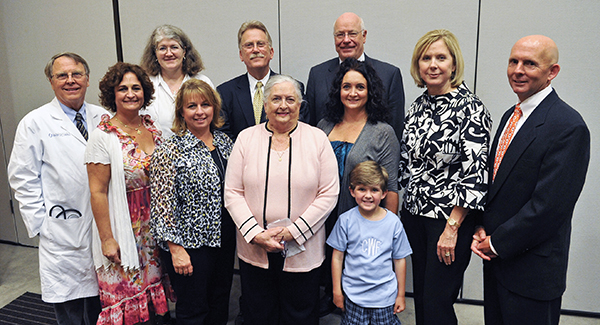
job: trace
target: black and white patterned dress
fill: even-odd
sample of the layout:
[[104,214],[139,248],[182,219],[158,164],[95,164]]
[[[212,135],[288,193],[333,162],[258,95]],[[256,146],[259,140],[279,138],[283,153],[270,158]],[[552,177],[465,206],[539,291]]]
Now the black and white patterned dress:
[[401,188],[405,188],[403,205],[411,214],[440,219],[449,217],[454,206],[481,210],[487,190],[488,171],[487,162],[490,138],[491,120],[490,114],[481,101],[463,83],[455,90],[446,94],[435,96],[428,95],[426,91],[413,102],[407,113],[401,145],[401,156],[398,177]]

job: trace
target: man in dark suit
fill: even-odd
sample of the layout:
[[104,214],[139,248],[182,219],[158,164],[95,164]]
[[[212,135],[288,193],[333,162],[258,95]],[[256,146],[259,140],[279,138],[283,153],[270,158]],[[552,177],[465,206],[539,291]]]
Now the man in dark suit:
[[[270,68],[269,64],[274,54],[271,37],[266,27],[261,21],[252,20],[243,23],[238,32],[238,43],[240,60],[246,65],[247,73],[230,80],[218,86],[217,90],[222,98],[222,113],[225,119],[225,123],[221,129],[235,141],[239,132],[246,128],[267,121],[263,106],[264,102],[262,98],[264,87],[270,77],[275,74]],[[300,114],[300,120],[305,121],[308,115],[308,107],[303,103]],[[301,83],[301,90],[304,94],[304,87]]]
[[507,72],[510,85],[518,97],[519,103],[503,115],[489,154],[490,177],[486,208],[479,218],[480,225],[474,235],[472,250],[484,260],[484,304],[486,324],[559,324],[561,299],[566,286],[566,276],[573,211],[584,184],[590,156],[590,133],[580,114],[560,99],[550,84],[559,72],[557,45],[549,38],[538,34],[520,39],[513,47],[509,59]]
[[405,101],[402,77],[399,68],[387,63],[371,58],[364,53],[364,45],[366,41],[367,31],[361,18],[353,13],[343,13],[336,21],[334,25],[334,38],[335,46],[338,57],[324,62],[311,68],[307,84],[306,98],[310,112],[310,124],[315,125],[323,118],[325,106],[329,98],[329,93],[334,78],[340,63],[347,58],[352,57],[360,61],[364,61],[371,64],[381,79],[385,88],[386,100],[393,119],[387,122],[393,127],[399,140],[402,134],[404,115],[404,105]]

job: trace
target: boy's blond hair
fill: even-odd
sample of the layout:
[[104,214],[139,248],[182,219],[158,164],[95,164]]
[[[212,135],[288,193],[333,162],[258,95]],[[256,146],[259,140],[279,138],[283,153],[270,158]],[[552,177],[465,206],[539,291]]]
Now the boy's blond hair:
[[387,172],[385,168],[380,165],[374,161],[368,160],[363,162],[356,165],[350,174],[350,187],[354,190],[357,185],[375,186],[379,186],[382,191],[387,191],[387,185],[389,177]]

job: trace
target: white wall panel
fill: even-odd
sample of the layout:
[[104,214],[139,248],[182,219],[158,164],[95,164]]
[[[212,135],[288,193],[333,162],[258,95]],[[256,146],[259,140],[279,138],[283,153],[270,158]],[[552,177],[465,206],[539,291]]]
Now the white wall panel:
[[600,312],[599,302],[600,298],[598,270],[600,263],[600,255],[596,252],[600,244],[600,224],[597,217],[600,206],[599,200],[600,188],[597,181],[600,177],[600,141],[598,137],[600,133],[600,115],[595,97],[600,81],[600,66],[595,58],[600,51],[600,44],[597,39],[600,22],[597,17],[600,13],[600,2],[594,0],[556,1],[533,0],[529,1],[508,0],[499,2],[495,1],[483,1],[481,21],[480,55],[478,71],[478,93],[492,113],[496,127],[505,110],[516,103],[517,98],[509,86],[506,74],[506,68],[511,47],[521,37],[533,34],[543,34],[552,38],[559,48],[561,71],[552,83],[560,97],[577,110],[582,115],[591,131],[592,137],[592,157],[585,187],[577,205],[574,215],[569,267],[566,292],[563,297],[563,308],[595,312]]
[[[153,0],[129,0],[120,2],[120,7],[124,61],[139,64],[145,46],[152,31],[158,26],[164,24],[169,24],[179,27],[188,35],[200,54],[206,69],[202,73],[208,76],[216,86],[247,71],[240,59],[237,43],[237,33],[240,26],[244,21],[256,19],[264,23],[272,37],[274,44],[278,41],[277,8],[277,0],[237,1],[233,0],[215,1],[180,0],[175,1]],[[271,67],[274,71],[278,71],[279,54],[275,44],[275,56],[271,62]]]
[[344,1],[326,1],[310,0],[306,1],[281,1],[282,71],[306,83],[310,67],[337,56],[333,36],[333,23],[344,12],[354,12],[363,18],[367,32],[365,51],[368,55],[399,67],[403,76],[406,99],[406,108],[408,108],[414,99],[424,91],[416,86],[410,74],[410,62],[416,41],[424,34],[433,29],[445,28],[453,32],[459,40],[466,64],[465,77],[468,86],[473,89],[478,1],[472,0],[452,2],[452,6],[440,6],[440,2],[435,0],[411,1],[387,1],[367,2],[354,0]]
[[[0,46],[2,55],[0,62],[0,70],[3,76],[0,80],[1,96],[0,100],[4,139],[6,146],[6,157],[10,156],[16,125],[22,117],[30,111],[52,100],[54,94],[43,70],[47,62],[54,54],[64,51],[76,52],[85,58],[91,68],[90,83],[86,98],[90,103],[98,103],[98,81],[108,65],[116,60],[111,1],[61,1],[54,0],[45,2],[31,1],[0,1],[1,42]],[[37,240],[28,238],[18,211],[18,205],[15,201],[16,218],[19,242],[27,244],[36,244]],[[3,204],[5,195],[4,190],[8,185],[4,171],[0,189]],[[5,228],[5,219],[11,218],[3,208],[0,216],[1,228]]]

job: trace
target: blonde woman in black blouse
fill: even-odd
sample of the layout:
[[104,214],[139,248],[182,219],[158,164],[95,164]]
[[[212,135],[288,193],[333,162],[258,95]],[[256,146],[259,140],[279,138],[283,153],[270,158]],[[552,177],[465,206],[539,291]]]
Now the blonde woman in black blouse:
[[426,87],[426,91],[413,102],[407,113],[401,146],[401,159],[398,179],[405,190],[401,215],[413,251],[412,260],[416,319],[418,324],[458,324],[453,306],[462,283],[463,275],[471,256],[470,246],[474,229],[474,218],[468,215],[469,210],[481,210],[487,190],[487,160],[491,123],[490,114],[479,99],[463,83],[464,64],[457,38],[448,30],[433,30],[420,37],[412,56],[411,75],[419,87]]
[[227,135],[217,130],[223,123],[220,113],[221,100],[218,94],[209,84],[197,79],[190,79],[183,84],[176,98],[176,111],[172,129],[175,134],[156,149],[150,168],[152,189],[152,233],[162,250],[162,259],[178,299],[176,306],[177,324],[227,324],[229,295],[232,279],[235,244],[235,230],[233,222],[223,204],[224,171],[232,149],[232,142]]

